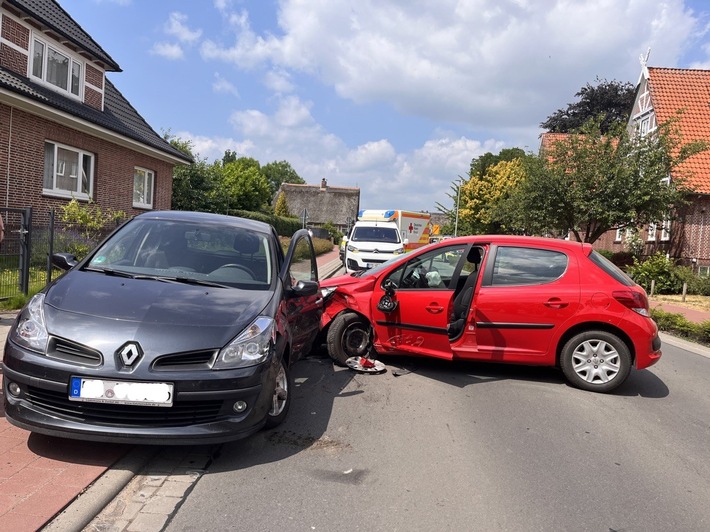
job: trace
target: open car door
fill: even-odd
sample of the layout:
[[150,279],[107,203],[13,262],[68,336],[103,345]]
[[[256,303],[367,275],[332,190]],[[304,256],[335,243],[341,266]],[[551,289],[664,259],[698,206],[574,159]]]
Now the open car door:
[[289,317],[289,327],[291,328],[293,360],[300,358],[309,352],[319,331],[321,317],[323,310],[323,301],[319,288],[316,257],[310,236],[307,230],[301,229],[293,235],[285,260],[280,272],[280,276],[287,294],[286,303],[289,309],[286,313]]
[[466,258],[461,261],[459,274],[457,278],[457,285],[453,298],[448,327],[448,337],[451,344],[451,348],[455,358],[475,358],[478,351],[476,335],[475,310],[475,298],[476,288],[480,281],[483,259],[486,251],[484,246],[472,245],[466,252]]
[[462,271],[466,274],[467,255],[470,245],[463,243],[412,254],[411,258],[386,276],[379,286],[378,297],[372,297],[372,316],[378,343],[383,350],[452,360],[454,355],[449,334],[453,301]]

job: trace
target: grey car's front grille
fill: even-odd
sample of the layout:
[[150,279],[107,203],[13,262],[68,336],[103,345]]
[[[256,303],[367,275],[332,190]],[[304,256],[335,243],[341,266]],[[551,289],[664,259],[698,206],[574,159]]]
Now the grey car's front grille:
[[99,366],[103,363],[103,358],[101,353],[83,345],[60,338],[55,337],[51,337],[48,344],[47,356],[54,359],[58,359],[78,365],[89,366]]
[[153,369],[157,371],[170,371],[174,370],[178,371],[191,370],[207,370],[211,369],[218,354],[217,350],[202,351],[167,355],[157,358],[153,364]]
[[70,401],[65,393],[50,391],[29,386],[25,399],[35,407],[67,419],[71,419],[91,424],[101,424],[109,426],[137,427],[186,426],[217,421],[223,402],[219,400],[195,401],[176,401],[170,408],[160,407],[123,405],[108,403],[98,403]]

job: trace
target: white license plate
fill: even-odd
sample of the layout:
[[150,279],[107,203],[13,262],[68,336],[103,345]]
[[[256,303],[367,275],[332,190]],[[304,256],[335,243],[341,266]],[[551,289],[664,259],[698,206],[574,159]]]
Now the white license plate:
[[78,401],[132,405],[171,407],[173,402],[173,384],[161,382],[130,382],[71,377],[70,381],[69,400]]

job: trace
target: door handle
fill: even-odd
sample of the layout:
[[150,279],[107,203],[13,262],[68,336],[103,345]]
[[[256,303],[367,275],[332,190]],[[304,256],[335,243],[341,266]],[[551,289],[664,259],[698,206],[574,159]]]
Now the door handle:
[[565,308],[570,304],[568,303],[563,301],[559,298],[551,298],[546,302],[543,304],[549,308],[560,309]]
[[436,314],[443,312],[444,308],[445,307],[443,307],[437,303],[431,303],[425,307],[426,310],[431,313]]

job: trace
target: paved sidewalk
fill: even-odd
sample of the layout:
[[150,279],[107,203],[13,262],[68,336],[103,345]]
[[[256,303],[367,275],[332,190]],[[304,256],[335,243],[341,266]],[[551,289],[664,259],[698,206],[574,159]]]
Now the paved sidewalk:
[[[0,531],[11,530],[15,532],[35,531],[43,527],[60,513],[68,515],[72,525],[63,529],[80,529],[121,490],[153,455],[154,447],[89,443],[34,434],[11,425],[4,417],[4,409],[0,399]],[[342,271],[337,245],[332,251],[318,257],[319,278],[324,279]],[[0,313],[0,356],[4,347],[5,339],[17,312]],[[82,511],[72,511],[71,506],[81,500],[81,504],[76,504]],[[100,488],[87,491],[89,487]]]
[[651,300],[649,303],[652,308],[658,309],[670,313],[681,314],[689,321],[693,323],[701,323],[706,321],[710,321],[710,311],[705,311],[684,307],[679,304],[675,304],[662,301],[657,301]]

